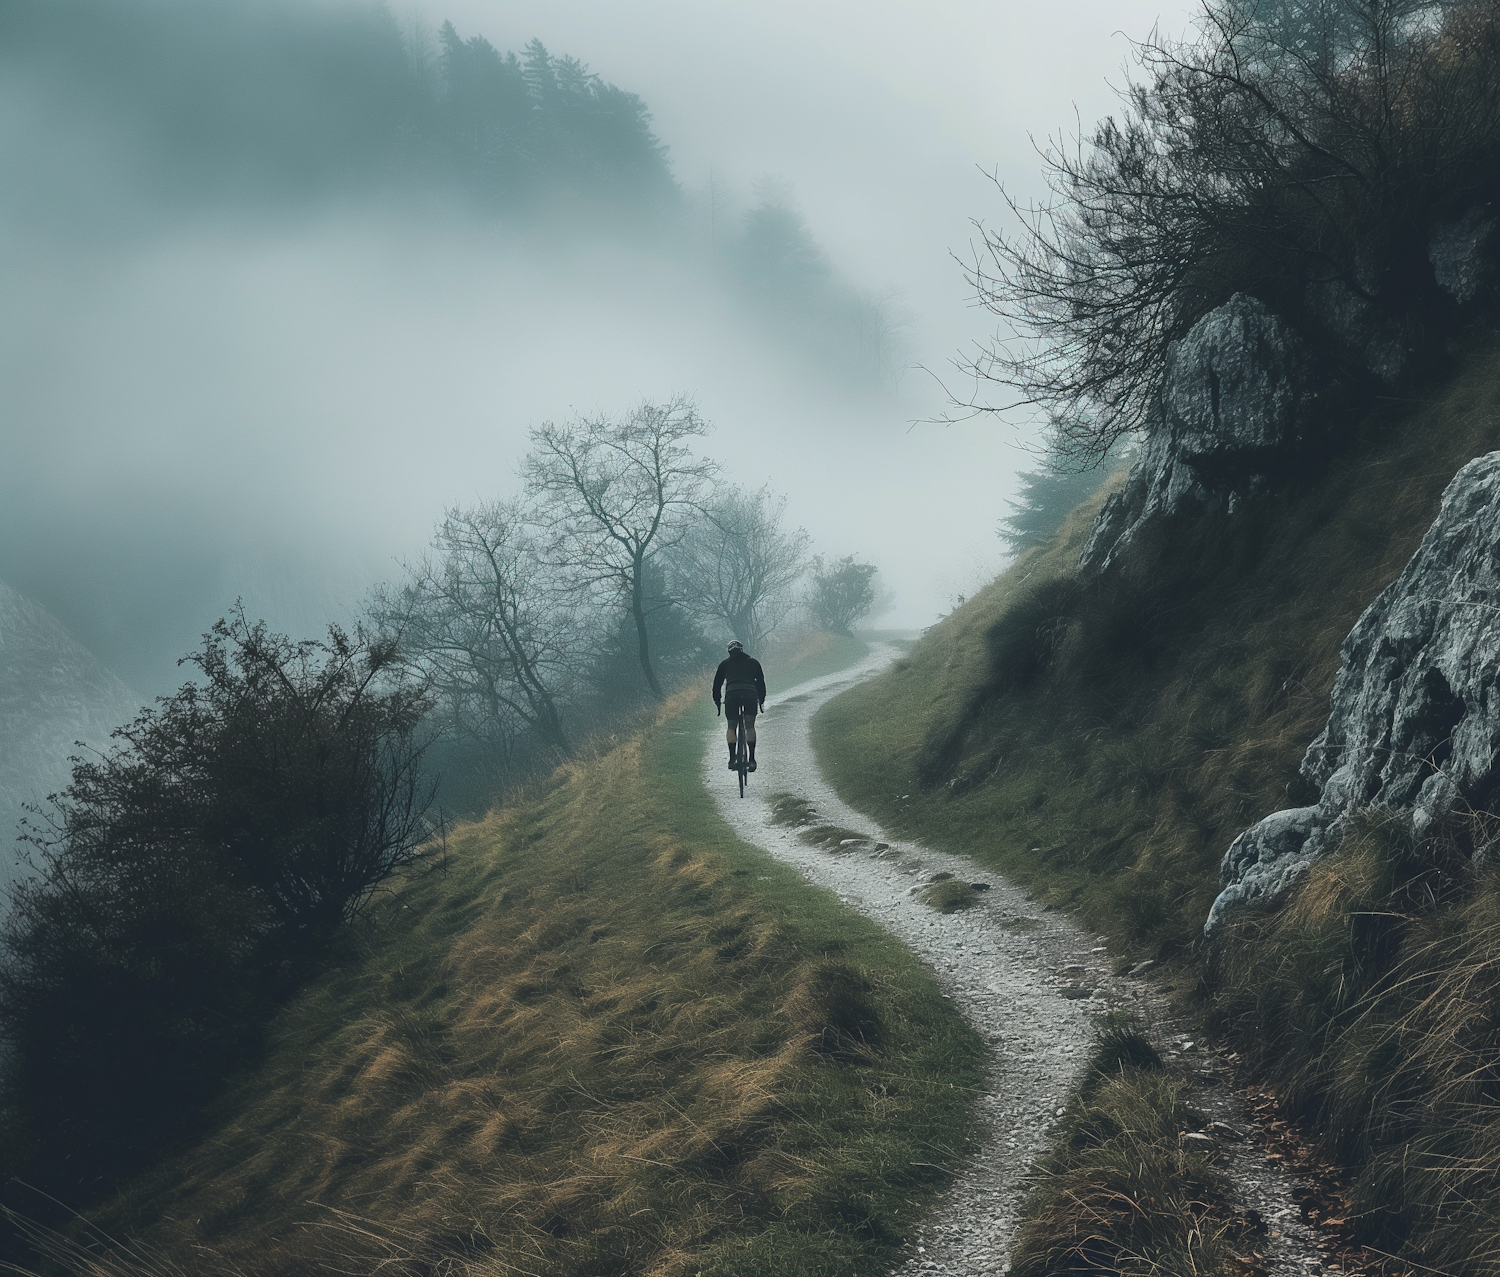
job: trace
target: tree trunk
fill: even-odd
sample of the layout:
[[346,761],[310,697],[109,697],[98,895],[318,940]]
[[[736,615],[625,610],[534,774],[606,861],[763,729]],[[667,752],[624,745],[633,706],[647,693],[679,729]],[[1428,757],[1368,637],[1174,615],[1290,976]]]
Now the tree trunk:
[[631,593],[631,609],[638,637],[638,658],[651,695],[660,702],[664,697],[653,670],[650,658],[649,640],[644,602],[644,562],[638,558],[633,566],[633,575]]

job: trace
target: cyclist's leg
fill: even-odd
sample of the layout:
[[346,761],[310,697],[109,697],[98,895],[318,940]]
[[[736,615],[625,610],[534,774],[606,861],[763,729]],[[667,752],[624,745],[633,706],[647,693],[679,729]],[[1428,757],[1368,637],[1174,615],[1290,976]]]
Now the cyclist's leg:
[[746,737],[749,761],[753,768],[755,763],[756,743],[756,730],[757,706],[753,701],[744,706]]

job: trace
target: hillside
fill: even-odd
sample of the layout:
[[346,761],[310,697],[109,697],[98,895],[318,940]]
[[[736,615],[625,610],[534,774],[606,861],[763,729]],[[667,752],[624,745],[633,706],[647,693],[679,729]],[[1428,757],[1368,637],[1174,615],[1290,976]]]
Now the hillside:
[[1050,905],[1071,909],[1129,954],[1163,963],[1167,981],[1224,1035],[1345,1172],[1363,1240],[1446,1272],[1494,1272],[1500,1227],[1495,1167],[1494,873],[1479,795],[1441,828],[1417,838],[1393,815],[1356,822],[1340,851],[1315,866],[1288,899],[1244,912],[1213,947],[1201,939],[1227,846],[1264,816],[1316,800],[1298,765],[1326,721],[1343,643],[1357,619],[1411,558],[1459,467],[1500,444],[1500,352],[1487,347],[1427,403],[1393,403],[1368,420],[1349,449],[1240,511],[1160,523],[1117,571],[1081,576],[1075,567],[1101,502],[1079,509],[1050,547],[1030,552],[982,593],[939,623],[884,677],[827,705],[813,727],[824,768],[846,798],[899,833],[974,856],[1032,886]]
[[79,740],[98,750],[108,744],[111,731],[134,716],[141,702],[118,678],[108,671],[42,607],[0,581],[0,737],[7,745],[0,757],[0,887],[12,879],[18,868],[14,838],[26,803],[37,803],[66,783],[70,775],[69,756],[76,753]]
[[[729,832],[699,782],[699,765],[713,713],[698,690],[677,696],[644,731],[561,769],[536,797],[452,832],[440,867],[400,887],[373,914],[345,954],[275,1022],[267,1052],[218,1108],[208,1134],[132,1185],[97,1219],[106,1230],[191,1265],[207,1251],[238,1272],[366,1271],[401,1258],[400,1271],[569,1273],[863,1273],[887,1261],[965,1146],[971,1090],[979,1081],[979,1043],[919,963],[888,936]],[[862,650],[853,644],[807,655],[806,671],[821,671]]]

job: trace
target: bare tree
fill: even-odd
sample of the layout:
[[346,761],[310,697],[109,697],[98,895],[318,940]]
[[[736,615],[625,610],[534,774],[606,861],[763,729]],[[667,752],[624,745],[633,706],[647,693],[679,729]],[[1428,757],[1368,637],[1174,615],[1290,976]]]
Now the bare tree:
[[732,634],[753,647],[764,641],[779,625],[788,593],[805,570],[808,535],[804,529],[784,530],[786,499],[765,488],[753,492],[727,486],[718,490],[706,505],[703,519],[696,520],[670,557],[673,592],[695,614],[723,623]]
[[421,672],[454,731],[509,750],[518,735],[529,730],[561,754],[571,750],[561,713],[579,666],[578,635],[574,606],[538,553],[534,531],[515,502],[493,502],[448,512],[438,530],[431,555],[412,572],[409,582],[397,594],[378,596],[374,609],[384,628],[396,634],[400,650]]
[[692,516],[701,512],[706,487],[717,467],[692,455],[690,441],[709,432],[691,400],[677,396],[664,404],[643,403],[618,422],[602,415],[559,426],[549,422],[531,433],[533,446],[524,467],[528,490],[536,502],[536,517],[549,533],[548,556],[583,591],[610,590],[627,605],[636,632],[639,665],[652,695],[660,700],[663,694],[652,665],[647,624],[649,610],[646,567],[658,555],[683,539]]
[[980,412],[1025,404],[1040,408],[1071,455],[1097,459],[1117,440],[1151,422],[1171,346],[1204,313],[1244,290],[1295,318],[1308,307],[1309,284],[1347,289],[1355,305],[1429,307],[1439,304],[1426,254],[1433,224],[1497,195],[1495,173],[1500,162],[1500,4],[1495,0],[1208,0],[1195,38],[1180,42],[1154,36],[1137,50],[1145,79],[1127,89],[1121,116],[1104,119],[1087,141],[1049,145],[1042,154],[1053,197],[1027,208],[1006,197],[1016,224],[1010,233],[985,228],[968,273],[979,300],[1003,321],[999,335],[964,363],[977,380],[1010,387],[1010,404],[967,403]]

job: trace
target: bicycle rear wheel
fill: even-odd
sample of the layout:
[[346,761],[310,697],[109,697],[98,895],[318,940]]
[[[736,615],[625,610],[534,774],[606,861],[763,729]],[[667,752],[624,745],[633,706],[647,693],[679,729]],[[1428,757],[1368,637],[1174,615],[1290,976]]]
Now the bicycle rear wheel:
[[747,765],[748,753],[743,713],[736,718],[736,747],[737,769],[740,797],[744,796],[747,780],[748,770]]

